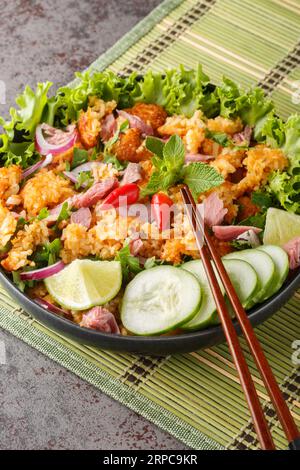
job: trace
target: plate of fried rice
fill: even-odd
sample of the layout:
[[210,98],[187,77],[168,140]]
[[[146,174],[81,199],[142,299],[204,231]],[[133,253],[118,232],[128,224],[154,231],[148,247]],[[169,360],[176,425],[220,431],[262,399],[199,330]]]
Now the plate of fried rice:
[[226,77],[215,87],[199,65],[197,70],[175,69],[122,77],[110,71],[78,74],[74,85],[61,88],[51,97],[51,83],[38,83],[36,90],[26,87],[24,93],[17,98],[9,120],[0,119],[3,132],[0,136],[0,281],[26,311],[51,328],[81,342],[113,350],[155,354],[190,351],[216,344],[224,339],[180,190],[188,185],[210,234],[253,325],[263,321],[282,306],[300,285],[300,116],[292,115],[285,121],[278,116],[271,100],[258,88],[244,90]]

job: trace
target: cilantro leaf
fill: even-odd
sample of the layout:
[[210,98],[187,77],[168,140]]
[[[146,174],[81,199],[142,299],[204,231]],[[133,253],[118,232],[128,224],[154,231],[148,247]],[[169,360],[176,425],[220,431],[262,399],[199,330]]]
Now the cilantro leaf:
[[36,251],[33,256],[33,260],[38,267],[40,267],[49,266],[53,264],[57,261],[61,248],[62,248],[60,239],[56,237],[52,242],[44,244],[43,246],[38,248]]
[[65,201],[62,206],[55,225],[55,229],[57,229],[60,222],[69,218],[71,214],[71,210],[70,212],[68,201]]
[[38,220],[42,220],[48,217],[49,216],[49,212],[47,208],[45,207],[41,209],[37,217]]
[[78,189],[85,184],[86,186],[84,187],[88,188],[93,184],[93,180],[94,181],[90,171],[83,171],[81,172],[80,172],[77,178],[77,182],[75,185],[75,189]]
[[209,190],[223,183],[224,181],[223,177],[212,167],[206,164],[199,162],[195,163],[192,163],[184,167],[183,175],[183,179],[184,183],[188,185],[192,193],[195,200],[197,200],[200,194]]
[[123,278],[125,282],[129,280],[130,273],[134,274],[138,274],[142,269],[138,258],[131,255],[130,250],[129,243],[122,248],[122,249],[118,251],[116,255],[115,260],[120,262],[122,270]]
[[120,134],[124,132],[129,128],[129,124],[128,120],[123,121],[120,126],[111,138],[106,143],[104,149],[104,155],[108,155],[110,152],[113,145],[118,141]]
[[232,142],[229,138],[226,133],[216,132],[206,129],[205,134],[207,138],[211,139],[223,147],[226,147],[234,144]]
[[87,162],[88,160],[88,154],[87,150],[78,148],[79,147],[75,147],[74,150],[73,154],[73,158],[71,166],[71,169],[73,169],[82,164]]
[[127,161],[121,162],[116,156],[112,155],[106,155],[104,158],[103,162],[106,163],[110,163],[119,171],[121,171],[125,169],[128,163]]
[[259,228],[264,229],[266,220],[266,210],[265,212],[259,213],[253,216],[251,216],[246,219],[245,219],[238,223],[238,225],[247,226],[253,226]]
[[266,192],[256,191],[252,193],[251,197],[251,201],[257,206],[263,209],[266,209],[272,206],[273,204],[272,196]]

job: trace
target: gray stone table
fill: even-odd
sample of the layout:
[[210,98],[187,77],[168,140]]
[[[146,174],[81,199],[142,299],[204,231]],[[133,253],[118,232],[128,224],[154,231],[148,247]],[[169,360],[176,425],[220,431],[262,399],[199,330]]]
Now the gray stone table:
[[[145,420],[78,378],[74,375],[7,333],[0,330],[0,340],[5,342],[7,357],[7,365],[0,365],[0,449],[185,449],[183,445]],[[57,86],[71,81],[74,71],[83,69],[161,2],[157,0],[46,0],[1,0],[0,55],[0,80],[4,80],[7,88],[6,105],[0,105],[0,114],[4,115],[13,103],[15,95],[27,84],[34,86],[37,81],[52,80]]]

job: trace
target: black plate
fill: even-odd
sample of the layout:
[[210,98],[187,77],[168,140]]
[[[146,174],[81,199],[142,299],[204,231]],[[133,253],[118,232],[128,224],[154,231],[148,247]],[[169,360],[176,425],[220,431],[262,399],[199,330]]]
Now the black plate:
[[[16,301],[29,313],[39,321],[50,328],[76,341],[104,349],[151,355],[163,355],[175,353],[191,352],[203,348],[212,346],[224,341],[224,337],[221,326],[213,327],[200,331],[173,336],[155,337],[124,336],[107,334],[81,327],[69,320],[47,311],[36,303],[17,288],[6,274],[1,269],[0,274],[0,281]],[[270,299],[249,311],[249,315],[252,325],[258,325],[264,321],[284,305],[291,297],[296,290],[300,285],[300,268],[295,272],[291,273],[281,290]],[[240,329],[235,321],[235,327],[240,335]]]

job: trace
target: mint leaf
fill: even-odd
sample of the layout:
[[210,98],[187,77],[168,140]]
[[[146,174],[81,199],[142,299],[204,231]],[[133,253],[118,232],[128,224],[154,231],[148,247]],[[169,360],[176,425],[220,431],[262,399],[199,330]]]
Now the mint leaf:
[[157,149],[160,155],[155,154],[152,158],[152,162],[157,170],[153,172],[147,185],[141,192],[142,197],[156,193],[161,190],[165,190],[179,182],[182,178],[182,173],[185,157],[185,147],[180,137],[176,135],[173,135],[166,144],[161,145],[153,142],[158,139],[150,138],[149,143],[152,148],[157,145]]
[[88,160],[88,154],[87,150],[75,147],[74,149],[73,158],[71,166],[71,169],[73,169],[82,164],[87,162]]
[[169,171],[170,170],[175,170],[179,169],[183,166],[185,157],[185,148],[181,138],[177,135],[173,135],[164,146],[163,149],[163,155],[164,161]]
[[184,168],[183,175],[184,183],[188,185],[192,193],[195,200],[197,200],[200,194],[220,185],[224,182],[223,177],[212,167],[206,164],[200,162],[198,163],[192,163]]
[[161,139],[154,137],[152,137],[148,136],[145,141],[145,145],[148,150],[157,156],[162,159],[163,157],[163,151],[165,144]]

